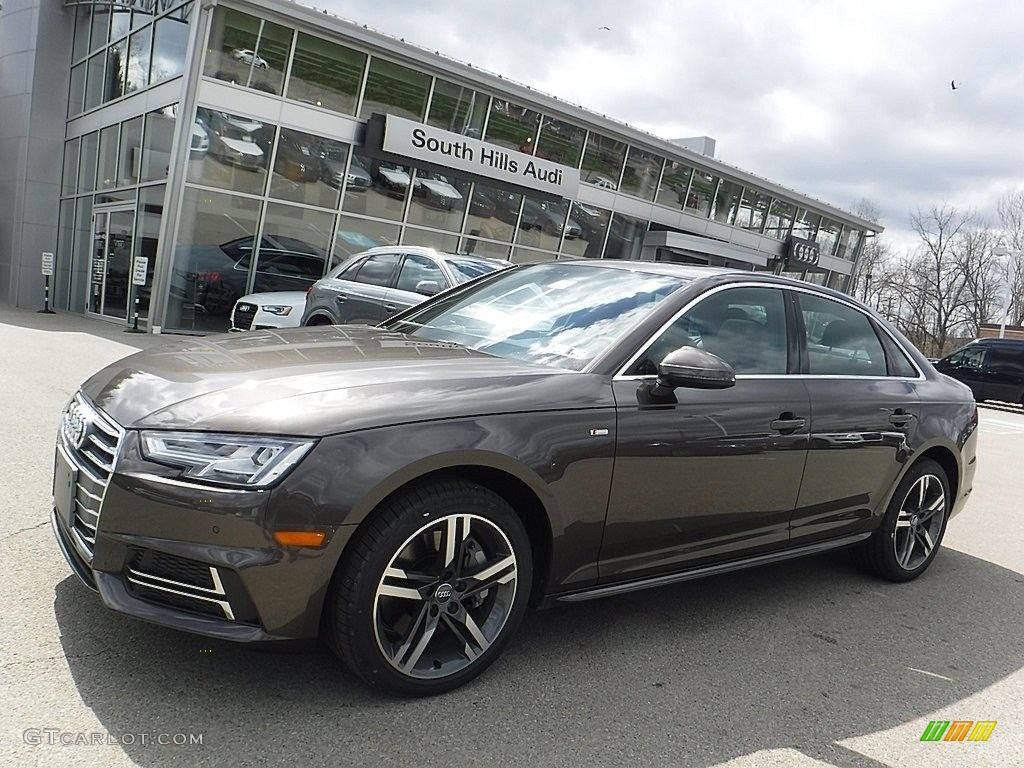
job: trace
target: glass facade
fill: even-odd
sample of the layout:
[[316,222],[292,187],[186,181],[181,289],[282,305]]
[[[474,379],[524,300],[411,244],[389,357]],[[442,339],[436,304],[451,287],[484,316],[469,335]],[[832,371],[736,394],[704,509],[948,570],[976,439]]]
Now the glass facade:
[[[358,133],[341,138],[308,126],[304,131],[247,113],[239,106],[217,108],[205,102],[192,115],[181,115],[174,104],[107,125],[65,143],[59,248],[76,252],[78,264],[63,277],[68,305],[83,304],[90,293],[89,265],[99,262],[96,237],[103,234],[108,261],[115,238],[120,251],[149,257],[150,278],[139,293],[142,316],[147,317],[154,269],[170,281],[161,320],[166,330],[225,331],[235,299],[250,291],[303,290],[334,265],[356,253],[378,245],[422,245],[527,263],[566,258],[638,259],[650,222],[617,210],[623,196],[783,241],[792,233],[817,238],[823,252],[855,259],[862,232],[737,180],[629,141],[585,128],[563,114],[552,114],[457,78],[428,72],[358,41],[225,5],[214,7],[202,55],[203,76],[280,98],[282,115],[298,103],[350,118],[390,113],[580,170],[582,200],[554,199],[467,177],[456,171],[384,159],[360,145]],[[192,2],[151,13],[78,8],[70,74],[69,118],[181,76],[185,72]],[[165,199],[169,195],[182,196],[174,246],[158,247]],[[182,189],[166,186],[176,131],[188,142]],[[133,216],[130,236],[94,232],[86,217],[109,210],[107,224]],[[123,308],[128,295],[102,287]]]

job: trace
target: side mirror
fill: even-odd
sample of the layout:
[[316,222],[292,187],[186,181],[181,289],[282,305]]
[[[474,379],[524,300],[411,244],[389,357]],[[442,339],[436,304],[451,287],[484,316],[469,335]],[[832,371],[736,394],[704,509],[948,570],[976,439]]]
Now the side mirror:
[[734,370],[727,362],[712,354],[692,346],[686,346],[675,350],[666,355],[658,366],[658,388],[671,390],[680,387],[704,389],[722,389],[734,386],[736,382],[736,375]]
[[441,291],[442,287],[437,281],[429,280],[421,280],[416,284],[415,291],[417,293],[429,296],[435,295]]

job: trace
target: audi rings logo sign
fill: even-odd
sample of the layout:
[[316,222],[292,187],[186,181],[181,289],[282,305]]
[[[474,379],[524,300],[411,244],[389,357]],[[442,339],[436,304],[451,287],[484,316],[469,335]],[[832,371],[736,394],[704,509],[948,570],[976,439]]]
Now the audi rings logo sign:
[[441,603],[447,602],[452,596],[453,590],[450,584],[445,583],[438,587],[435,593],[435,599]]
[[84,410],[78,402],[72,402],[64,414],[62,422],[62,432],[67,442],[77,450],[81,448],[86,438],[89,421]]

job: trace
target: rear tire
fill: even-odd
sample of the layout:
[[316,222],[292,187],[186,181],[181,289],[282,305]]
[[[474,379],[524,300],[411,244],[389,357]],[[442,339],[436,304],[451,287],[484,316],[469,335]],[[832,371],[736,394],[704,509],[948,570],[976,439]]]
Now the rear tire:
[[332,581],[325,617],[328,643],[348,671],[372,687],[403,696],[427,696],[449,691],[476,677],[498,657],[526,611],[532,579],[531,546],[522,522],[507,501],[484,487],[459,479],[445,479],[414,487],[400,493],[373,512],[349,544]]
[[938,463],[928,458],[913,465],[898,485],[892,497],[881,525],[871,537],[854,550],[859,564],[868,571],[884,579],[894,582],[904,582],[916,578],[926,570],[936,556],[947,525],[952,498],[946,473]]

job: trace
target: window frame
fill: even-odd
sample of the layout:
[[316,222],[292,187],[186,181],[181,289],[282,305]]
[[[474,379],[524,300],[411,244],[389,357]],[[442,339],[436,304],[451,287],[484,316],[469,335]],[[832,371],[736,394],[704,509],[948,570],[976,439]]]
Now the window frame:
[[451,287],[452,283],[451,279],[443,265],[439,261],[421,253],[403,253],[395,277],[395,283],[392,287],[396,290],[421,296],[430,296],[411,290],[401,288],[399,284],[402,277],[402,273],[407,262],[411,259],[423,259],[431,264],[440,274],[442,279],[440,287],[439,293]]
[[[403,262],[402,253],[395,251],[388,251],[368,255],[354,275],[349,281],[362,285],[367,285],[381,288],[394,289],[397,281],[398,269]],[[387,283],[383,284],[366,282],[359,279],[362,271],[371,260],[377,257],[389,257],[393,257],[395,260],[392,266],[392,270]]]
[[[712,287],[687,302],[675,312],[626,357],[625,362],[617,366],[612,377],[613,381],[626,380],[650,380],[655,378],[654,374],[626,374],[654,342],[684,314],[706,298],[720,291],[737,287],[777,287],[790,297],[786,302],[788,325],[787,329],[790,354],[790,372],[785,374],[737,374],[736,379],[771,379],[795,376],[806,379],[869,380],[896,380],[923,381],[927,378],[916,359],[892,333],[888,328],[876,322],[872,316],[856,305],[839,297],[801,286],[763,281],[742,280]],[[810,374],[806,362],[806,334],[799,305],[798,294],[809,294],[845,305],[865,316],[878,336],[886,356],[887,376],[866,376],[839,374]],[[889,375],[890,365],[886,340],[893,345],[906,357],[917,372],[918,376]]]

